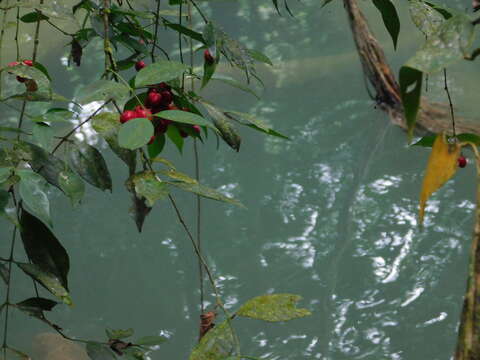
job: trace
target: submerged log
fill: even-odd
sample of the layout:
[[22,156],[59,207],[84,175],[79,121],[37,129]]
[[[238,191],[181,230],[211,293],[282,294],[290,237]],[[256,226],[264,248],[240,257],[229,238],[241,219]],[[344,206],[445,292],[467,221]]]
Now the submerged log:
[[[376,93],[374,97],[379,107],[388,114],[392,123],[406,130],[407,126],[400,94],[400,89],[394,74],[389,66],[383,51],[377,40],[370,30],[365,17],[358,5],[357,0],[344,0],[344,5],[347,12],[352,33],[362,65],[364,74]],[[431,103],[423,97],[416,122],[415,133],[421,135],[428,133],[443,133],[452,134],[452,125],[449,106],[441,103]],[[460,117],[456,117],[456,133],[471,133],[480,135],[480,124]]]

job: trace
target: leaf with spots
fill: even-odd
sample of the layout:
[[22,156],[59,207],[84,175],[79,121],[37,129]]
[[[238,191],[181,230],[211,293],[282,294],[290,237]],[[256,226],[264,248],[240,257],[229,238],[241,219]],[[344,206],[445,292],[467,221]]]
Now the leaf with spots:
[[273,294],[269,295],[259,296],[248,301],[237,311],[237,315],[262,320],[272,322],[286,321],[311,315],[311,313],[307,309],[297,308],[296,303],[301,300],[301,296],[290,294]]

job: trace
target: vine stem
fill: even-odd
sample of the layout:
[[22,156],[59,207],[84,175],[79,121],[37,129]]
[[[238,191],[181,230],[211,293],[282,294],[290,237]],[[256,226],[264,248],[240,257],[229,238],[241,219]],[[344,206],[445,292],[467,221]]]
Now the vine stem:
[[203,13],[199,7],[195,2],[196,1],[190,0],[189,0],[189,4],[190,2],[195,8],[206,24],[208,23],[208,19],[207,18]]
[[60,140],[50,154],[54,154],[63,143],[68,140],[71,135],[75,133],[78,129],[88,122],[102,110],[111,100],[109,100],[102,105],[84,121],[80,123],[76,126],[64,136]]
[[161,0],[157,0],[157,3],[155,20],[154,37],[151,52],[151,59],[152,63],[155,62],[156,58],[155,57],[155,48],[157,41],[158,37],[159,19],[159,15],[161,3]]
[[114,59],[110,42],[109,37],[109,16],[111,4],[110,0],[103,0],[103,14],[104,36],[104,43],[105,65],[105,70],[107,74],[109,68],[114,71],[114,77],[116,81],[116,71],[117,71],[115,59]]
[[[6,10],[3,10],[3,15],[1,28],[0,35],[0,66],[2,63],[2,57],[3,51],[2,49],[3,45],[3,40],[5,32],[6,22],[8,14],[8,9],[4,9]],[[2,79],[3,73],[4,72],[0,73],[0,99],[2,96]],[[6,4],[8,8],[9,2],[10,0],[7,0]]]
[[456,133],[455,118],[453,106],[451,97],[450,92],[448,87],[447,78],[447,72],[446,68],[443,69],[444,79],[444,89],[446,92],[448,98],[450,109],[451,116],[452,122],[452,133],[454,138],[456,139]]

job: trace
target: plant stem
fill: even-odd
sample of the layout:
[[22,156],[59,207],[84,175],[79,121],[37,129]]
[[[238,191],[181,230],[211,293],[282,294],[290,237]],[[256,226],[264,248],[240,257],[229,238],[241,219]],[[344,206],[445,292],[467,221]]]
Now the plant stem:
[[446,68],[443,69],[444,79],[444,90],[446,91],[449,103],[451,116],[452,122],[452,133],[454,138],[456,139],[456,133],[455,118],[453,106],[451,97],[448,86],[447,79],[447,73]]
[[154,37],[151,52],[151,59],[152,63],[155,62],[156,58],[155,57],[155,47],[157,42],[158,36],[159,18],[159,14],[160,10],[161,0],[157,0],[156,14],[155,18],[155,22]]

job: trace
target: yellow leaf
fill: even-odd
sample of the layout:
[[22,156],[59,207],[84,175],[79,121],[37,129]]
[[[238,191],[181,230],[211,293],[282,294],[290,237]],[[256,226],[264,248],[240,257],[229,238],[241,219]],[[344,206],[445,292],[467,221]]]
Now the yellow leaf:
[[420,197],[419,224],[423,224],[424,213],[427,199],[437,190],[445,184],[455,173],[458,167],[457,160],[460,154],[461,145],[457,144],[449,144],[446,142],[444,134],[439,134],[435,139],[428,162],[426,172],[423,181]]

